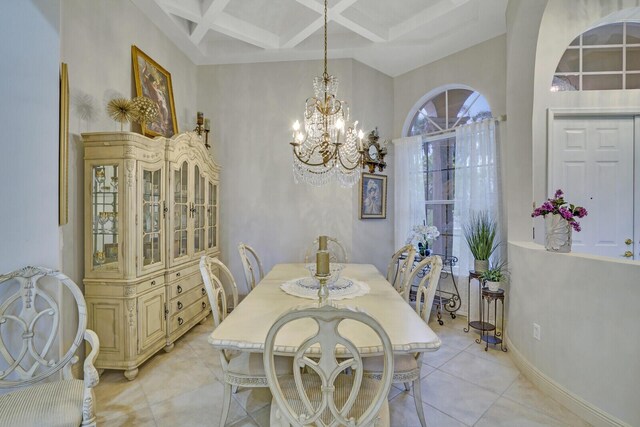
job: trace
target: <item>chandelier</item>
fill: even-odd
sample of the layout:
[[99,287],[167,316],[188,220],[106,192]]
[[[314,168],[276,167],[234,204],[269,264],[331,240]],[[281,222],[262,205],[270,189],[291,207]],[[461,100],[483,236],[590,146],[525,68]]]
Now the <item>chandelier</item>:
[[293,124],[293,132],[291,144],[293,149],[293,169],[295,181],[308,183],[317,186],[323,185],[336,178],[342,187],[352,187],[359,179],[359,167],[362,163],[364,150],[362,139],[364,135],[363,131],[357,129],[357,120],[350,125],[348,103],[337,99],[338,79],[327,72],[327,0],[324,0],[324,71],[322,77],[315,77],[313,81],[314,96],[306,100],[303,129],[298,120]]

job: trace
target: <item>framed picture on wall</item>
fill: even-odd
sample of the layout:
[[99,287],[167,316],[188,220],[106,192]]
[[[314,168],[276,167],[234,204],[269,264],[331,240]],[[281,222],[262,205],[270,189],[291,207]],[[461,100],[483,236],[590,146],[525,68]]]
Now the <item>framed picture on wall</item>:
[[135,46],[132,46],[132,55],[134,78],[137,96],[144,96],[150,99],[157,105],[159,114],[154,121],[142,124],[142,131],[144,135],[151,136],[158,136],[171,137],[178,132],[171,78],[171,74],[142,51]]
[[362,173],[360,184],[360,219],[382,219],[386,218],[387,200],[387,176],[383,175],[378,175],[366,173]]

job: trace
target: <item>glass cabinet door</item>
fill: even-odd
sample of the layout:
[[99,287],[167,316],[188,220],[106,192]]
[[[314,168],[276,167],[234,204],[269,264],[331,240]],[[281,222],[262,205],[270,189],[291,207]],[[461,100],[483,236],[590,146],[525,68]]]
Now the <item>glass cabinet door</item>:
[[217,197],[218,185],[208,181],[208,194],[207,217],[207,248],[210,249],[217,247]]
[[187,255],[188,229],[188,218],[189,214],[188,199],[188,164],[185,160],[178,170],[174,170],[174,192],[173,209],[174,221],[173,258],[175,259]]
[[205,248],[205,177],[201,174],[199,166],[197,164],[194,169],[194,178],[195,182],[194,191],[194,203],[193,207],[194,229],[194,253],[202,252]]
[[105,269],[117,269],[119,258],[118,223],[118,211],[119,207],[118,194],[118,164],[113,165],[93,165],[92,170],[91,204],[92,226],[92,266],[94,270]]
[[142,239],[143,245],[142,249],[143,267],[162,262],[162,249],[161,245],[162,239],[162,206],[161,208],[162,199],[161,190],[162,174],[162,170],[147,170],[143,169],[142,174]]

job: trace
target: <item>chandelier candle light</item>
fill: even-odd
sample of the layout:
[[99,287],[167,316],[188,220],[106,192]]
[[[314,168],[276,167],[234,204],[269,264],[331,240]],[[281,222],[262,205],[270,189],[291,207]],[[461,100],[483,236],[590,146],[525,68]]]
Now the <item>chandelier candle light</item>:
[[329,290],[326,284],[330,276],[330,270],[329,266],[330,260],[330,256],[327,247],[327,236],[319,236],[319,247],[316,256],[316,273],[315,278],[319,281],[320,285],[318,292],[319,304],[324,304],[328,301],[329,295]]
[[303,181],[315,186],[325,185],[334,177],[344,187],[351,187],[360,179],[359,168],[363,161],[364,153],[363,142],[364,132],[357,129],[357,121],[349,125],[349,109],[346,102],[337,99],[338,79],[327,72],[327,0],[324,1],[324,71],[322,76],[313,78],[314,96],[306,100],[304,116],[304,129],[297,119],[294,124],[291,144],[293,149],[293,171],[296,182]]

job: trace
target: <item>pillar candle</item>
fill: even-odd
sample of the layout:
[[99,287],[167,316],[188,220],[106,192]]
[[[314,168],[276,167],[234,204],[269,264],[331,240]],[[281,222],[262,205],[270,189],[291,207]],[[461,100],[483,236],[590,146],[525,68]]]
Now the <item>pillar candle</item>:
[[204,120],[204,129],[206,130],[210,130],[210,118],[209,120],[208,118]]
[[204,117],[203,112],[197,112],[197,124],[202,126]]
[[319,249],[320,251],[327,250],[327,236],[319,236]]
[[325,276],[329,275],[329,253],[326,251],[318,251],[316,255],[316,274],[321,276]]

